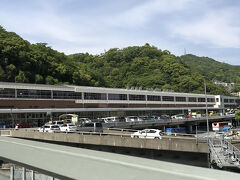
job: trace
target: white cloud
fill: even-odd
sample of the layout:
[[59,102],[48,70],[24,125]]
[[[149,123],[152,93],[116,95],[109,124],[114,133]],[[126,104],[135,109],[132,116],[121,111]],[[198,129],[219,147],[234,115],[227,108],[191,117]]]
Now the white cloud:
[[225,48],[240,48],[240,27],[234,24],[234,20],[238,18],[234,12],[224,9],[226,10],[216,11],[210,12],[195,20],[191,22],[182,22],[174,23],[169,26],[169,30],[175,37],[179,37],[186,40],[196,44],[209,44],[208,46],[218,47]]
[[175,1],[163,0],[149,0],[145,2],[147,3],[143,3],[132,8],[126,10],[121,13],[114,16],[112,16],[107,19],[108,23],[109,23],[115,26],[130,27],[135,27],[144,26],[146,22],[150,21],[152,17],[158,14],[167,14],[173,12],[177,13],[176,12],[176,11],[185,9],[192,0],[179,0]]

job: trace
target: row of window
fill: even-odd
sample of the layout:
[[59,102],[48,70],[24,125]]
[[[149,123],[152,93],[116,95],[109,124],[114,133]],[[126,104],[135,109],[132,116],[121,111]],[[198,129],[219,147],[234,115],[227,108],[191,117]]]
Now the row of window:
[[[4,88],[6,89],[0,89],[0,98],[25,98],[46,99],[82,99],[82,92],[62,91],[38,90],[14,89],[10,89]],[[177,96],[176,97],[172,96],[164,96],[150,95],[144,96],[146,95],[141,95],[129,94],[129,100],[132,101],[166,101],[175,102],[173,101],[180,102],[205,102],[205,98],[204,98],[188,97],[190,98]],[[108,94],[108,99],[106,93],[90,93],[84,92],[86,93],[83,93],[85,101],[86,100],[128,100],[128,98],[127,94]],[[215,102],[215,98],[207,98],[208,103],[209,102]],[[228,102],[226,98],[223,102]],[[233,99],[230,99],[231,103]],[[217,101],[218,103],[218,98]]]
[[234,102],[239,103],[240,103],[240,100],[238,99],[224,99],[224,103],[236,103]]

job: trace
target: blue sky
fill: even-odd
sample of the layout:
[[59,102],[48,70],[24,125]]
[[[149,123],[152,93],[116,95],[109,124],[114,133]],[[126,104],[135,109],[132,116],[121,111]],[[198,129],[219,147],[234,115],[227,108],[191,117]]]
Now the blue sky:
[[157,47],[162,50],[166,49],[179,56],[183,54],[185,48],[187,53],[214,58],[215,60],[235,65],[240,65],[240,0],[133,0],[123,0],[119,1],[115,0],[1,0],[0,9],[0,23],[6,30],[15,32],[32,43],[45,42],[54,49],[67,54],[86,52],[93,54],[99,54],[111,48],[121,48],[129,46],[142,45],[148,43]]

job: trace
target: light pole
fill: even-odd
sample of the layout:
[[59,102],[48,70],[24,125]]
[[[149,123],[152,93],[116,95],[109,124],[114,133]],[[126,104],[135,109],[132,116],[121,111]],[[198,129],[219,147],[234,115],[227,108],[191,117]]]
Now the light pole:
[[206,86],[206,81],[204,76],[204,86],[205,98],[206,110],[206,114],[207,128],[207,140],[209,140],[209,126],[208,113],[208,108],[207,99]]

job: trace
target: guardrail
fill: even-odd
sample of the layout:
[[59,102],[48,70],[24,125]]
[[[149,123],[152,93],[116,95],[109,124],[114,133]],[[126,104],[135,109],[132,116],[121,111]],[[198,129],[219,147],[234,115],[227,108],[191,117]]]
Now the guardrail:
[[[108,132],[86,132],[82,131],[70,132],[56,132],[59,133],[66,133],[64,134],[71,133],[69,134],[74,133],[82,135],[88,135],[109,136],[114,136],[127,137],[131,137],[131,134],[134,132],[140,131],[138,130],[127,129],[115,128],[108,128],[108,130],[114,130],[119,132],[120,133]],[[194,138],[197,136],[194,134],[176,133],[173,133],[169,134],[165,132],[163,132],[162,137],[175,137],[179,136],[186,137],[190,137]],[[38,132],[38,130],[34,129],[20,129],[16,131],[34,131]],[[121,132],[129,132],[129,134],[125,134]],[[47,132],[40,132],[43,133],[49,133]]]
[[[200,118],[192,118],[174,119],[169,119],[151,120],[138,121],[126,122],[113,122],[103,123],[103,126],[106,127],[117,127],[132,126],[139,125],[156,124],[174,123],[195,122],[196,121],[202,121],[206,120],[206,117],[202,117]],[[210,120],[219,119],[232,118],[235,116],[233,115],[229,115],[231,116],[211,116],[207,118]]]
[[218,167],[222,168],[223,166],[223,162],[221,162],[225,160],[223,159],[221,159],[219,155],[215,150],[215,146],[214,146],[212,141],[211,141],[209,138],[208,143],[210,154],[210,163],[213,164],[211,163],[216,163]]

